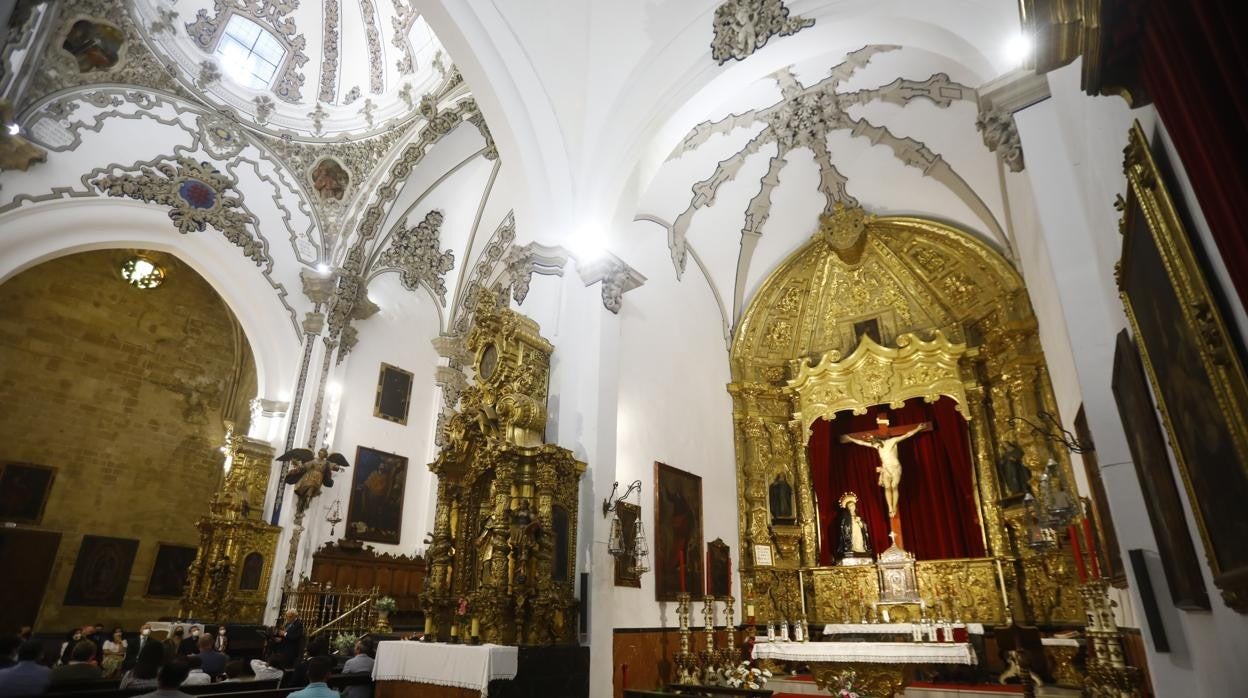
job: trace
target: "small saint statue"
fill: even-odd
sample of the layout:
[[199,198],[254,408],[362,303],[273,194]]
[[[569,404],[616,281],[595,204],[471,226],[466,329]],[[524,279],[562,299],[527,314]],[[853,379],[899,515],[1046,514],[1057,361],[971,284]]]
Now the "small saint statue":
[[793,510],[793,490],[784,475],[777,475],[774,481],[769,488],[769,504],[773,523],[792,523],[795,518]]
[[898,490],[902,473],[902,468],[898,455],[898,444],[931,427],[930,423],[924,422],[904,431],[896,430],[890,427],[888,418],[880,415],[877,419],[878,430],[842,435],[842,441],[876,449],[879,454],[881,464],[875,468],[879,474],[878,483],[885,491],[889,517],[896,518],[898,509]]
[[837,523],[837,534],[835,555],[841,565],[854,563],[845,561],[860,558],[869,559],[874,555],[865,523],[856,511],[858,496],[852,492],[844,493],[838,503],[841,508]]
[[1013,441],[1007,441],[1003,445],[997,464],[998,478],[1001,486],[1002,498],[1032,494],[1031,473],[1023,461],[1024,453],[1021,447]]

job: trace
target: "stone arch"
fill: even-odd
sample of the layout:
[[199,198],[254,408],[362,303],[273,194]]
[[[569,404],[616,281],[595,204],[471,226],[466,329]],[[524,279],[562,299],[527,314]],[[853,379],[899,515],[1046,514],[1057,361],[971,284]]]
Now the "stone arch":
[[230,273],[240,267],[236,250],[209,235],[170,236],[168,229],[168,215],[164,208],[129,201],[94,198],[51,202],[20,208],[3,216],[5,235],[0,238],[0,283],[29,268],[52,259],[82,251],[116,248],[142,248],[173,254],[203,277],[224,301],[239,322],[255,356],[258,394],[269,399],[288,399],[297,370],[300,353],[300,336],[292,329],[290,317],[276,297],[276,293],[260,275]]

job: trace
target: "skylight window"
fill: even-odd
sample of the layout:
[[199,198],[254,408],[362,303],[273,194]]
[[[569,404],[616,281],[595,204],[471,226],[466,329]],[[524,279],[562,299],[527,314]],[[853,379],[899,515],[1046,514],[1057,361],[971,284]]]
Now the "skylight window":
[[258,89],[266,89],[271,85],[273,78],[285,55],[285,49],[273,34],[247,18],[237,15],[231,16],[214,52],[221,60],[225,71],[236,81],[246,86]]

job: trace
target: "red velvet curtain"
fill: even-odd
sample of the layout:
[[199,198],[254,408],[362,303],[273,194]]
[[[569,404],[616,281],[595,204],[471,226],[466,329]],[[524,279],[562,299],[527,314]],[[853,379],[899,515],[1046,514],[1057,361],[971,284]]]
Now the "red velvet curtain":
[[872,407],[864,416],[842,411],[834,421],[818,420],[813,424],[808,453],[814,489],[817,495],[821,529],[820,564],[833,564],[839,499],[844,492],[853,491],[859,496],[858,511],[866,524],[876,555],[890,546],[886,502],[875,471],[880,459],[875,449],[839,442],[843,434],[876,429],[876,415],[886,413],[895,428],[930,421],[934,430],[921,433],[901,443],[898,450],[903,469],[899,497],[904,547],[918,559],[941,559],[984,556],[985,552],[975,497],[972,459],[968,441],[966,422],[956,410],[956,403],[948,397],[933,403],[914,398],[896,411],[883,406]]
[[1248,217],[1243,216],[1243,206],[1248,197],[1248,168],[1243,161],[1248,152],[1248,93],[1243,88],[1248,72],[1248,42],[1243,41],[1245,4],[1240,0],[1199,0],[1192,2],[1152,0],[1141,46],[1140,69],[1144,84],[1174,144],[1241,303],[1248,307]]

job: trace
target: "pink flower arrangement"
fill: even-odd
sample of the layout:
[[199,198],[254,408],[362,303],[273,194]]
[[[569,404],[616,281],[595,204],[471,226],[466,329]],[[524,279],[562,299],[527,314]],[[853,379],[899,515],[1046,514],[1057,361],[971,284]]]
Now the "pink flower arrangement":
[[469,601],[464,597],[459,597],[458,604],[456,611],[456,616],[466,616],[469,612]]

